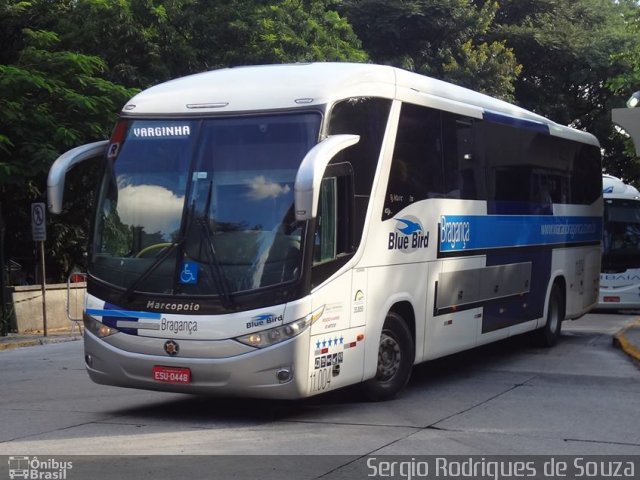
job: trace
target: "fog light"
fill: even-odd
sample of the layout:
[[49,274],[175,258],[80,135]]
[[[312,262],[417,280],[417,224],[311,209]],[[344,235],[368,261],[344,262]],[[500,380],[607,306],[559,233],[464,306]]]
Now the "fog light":
[[85,357],[85,362],[88,367],[92,367],[93,365],[93,358],[90,354],[86,354]]
[[284,383],[289,382],[292,378],[292,373],[288,368],[284,368],[277,371],[276,376],[277,378],[280,383]]

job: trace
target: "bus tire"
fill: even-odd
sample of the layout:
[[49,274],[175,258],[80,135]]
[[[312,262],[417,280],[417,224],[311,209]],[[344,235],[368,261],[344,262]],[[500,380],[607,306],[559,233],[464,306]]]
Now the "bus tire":
[[560,288],[558,284],[554,284],[550,293],[545,326],[536,331],[536,342],[539,346],[547,348],[553,347],[557,342],[560,336],[563,318],[564,298]]
[[386,317],[379,341],[378,358],[376,373],[375,377],[363,383],[362,391],[366,399],[370,401],[380,401],[393,398],[406,386],[409,380],[415,358],[415,347],[411,332],[403,318],[395,312],[389,312]]

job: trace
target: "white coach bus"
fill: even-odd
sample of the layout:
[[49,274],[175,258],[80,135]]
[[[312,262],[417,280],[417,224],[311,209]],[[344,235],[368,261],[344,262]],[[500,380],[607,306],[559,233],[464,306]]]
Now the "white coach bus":
[[621,179],[605,174],[603,180],[604,214],[602,268],[600,283],[600,292],[598,304],[598,309],[640,309],[640,192],[634,187],[624,183]]
[[278,398],[300,398],[362,382],[363,391],[372,399],[391,398],[405,386],[415,364],[535,329],[546,346],[556,343],[563,320],[580,317],[598,302],[602,229],[602,175],[598,141],[590,134],[567,128],[518,107],[469,90],[392,67],[364,64],[317,63],[223,69],[174,80],[143,91],[125,105],[110,140],[79,147],[59,157],[49,173],[48,190],[51,211],[61,211],[65,172],[76,163],[96,156],[103,157],[104,174],[98,197],[88,259],[85,358],[90,377],[97,383],[147,389]]

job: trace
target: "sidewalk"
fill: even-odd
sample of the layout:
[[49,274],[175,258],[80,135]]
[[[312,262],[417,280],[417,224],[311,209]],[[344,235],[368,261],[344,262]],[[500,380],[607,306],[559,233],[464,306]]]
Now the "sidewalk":
[[48,332],[46,338],[41,331],[30,333],[10,333],[6,336],[0,336],[0,351],[16,348],[56,343],[81,340],[82,336],[76,326],[73,330],[67,329]]

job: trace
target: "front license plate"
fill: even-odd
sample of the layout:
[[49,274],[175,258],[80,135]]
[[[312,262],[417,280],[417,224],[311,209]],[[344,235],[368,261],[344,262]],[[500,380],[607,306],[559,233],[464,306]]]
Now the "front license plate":
[[161,366],[153,366],[153,379],[158,382],[178,384],[189,384],[191,381],[191,371],[187,368]]

